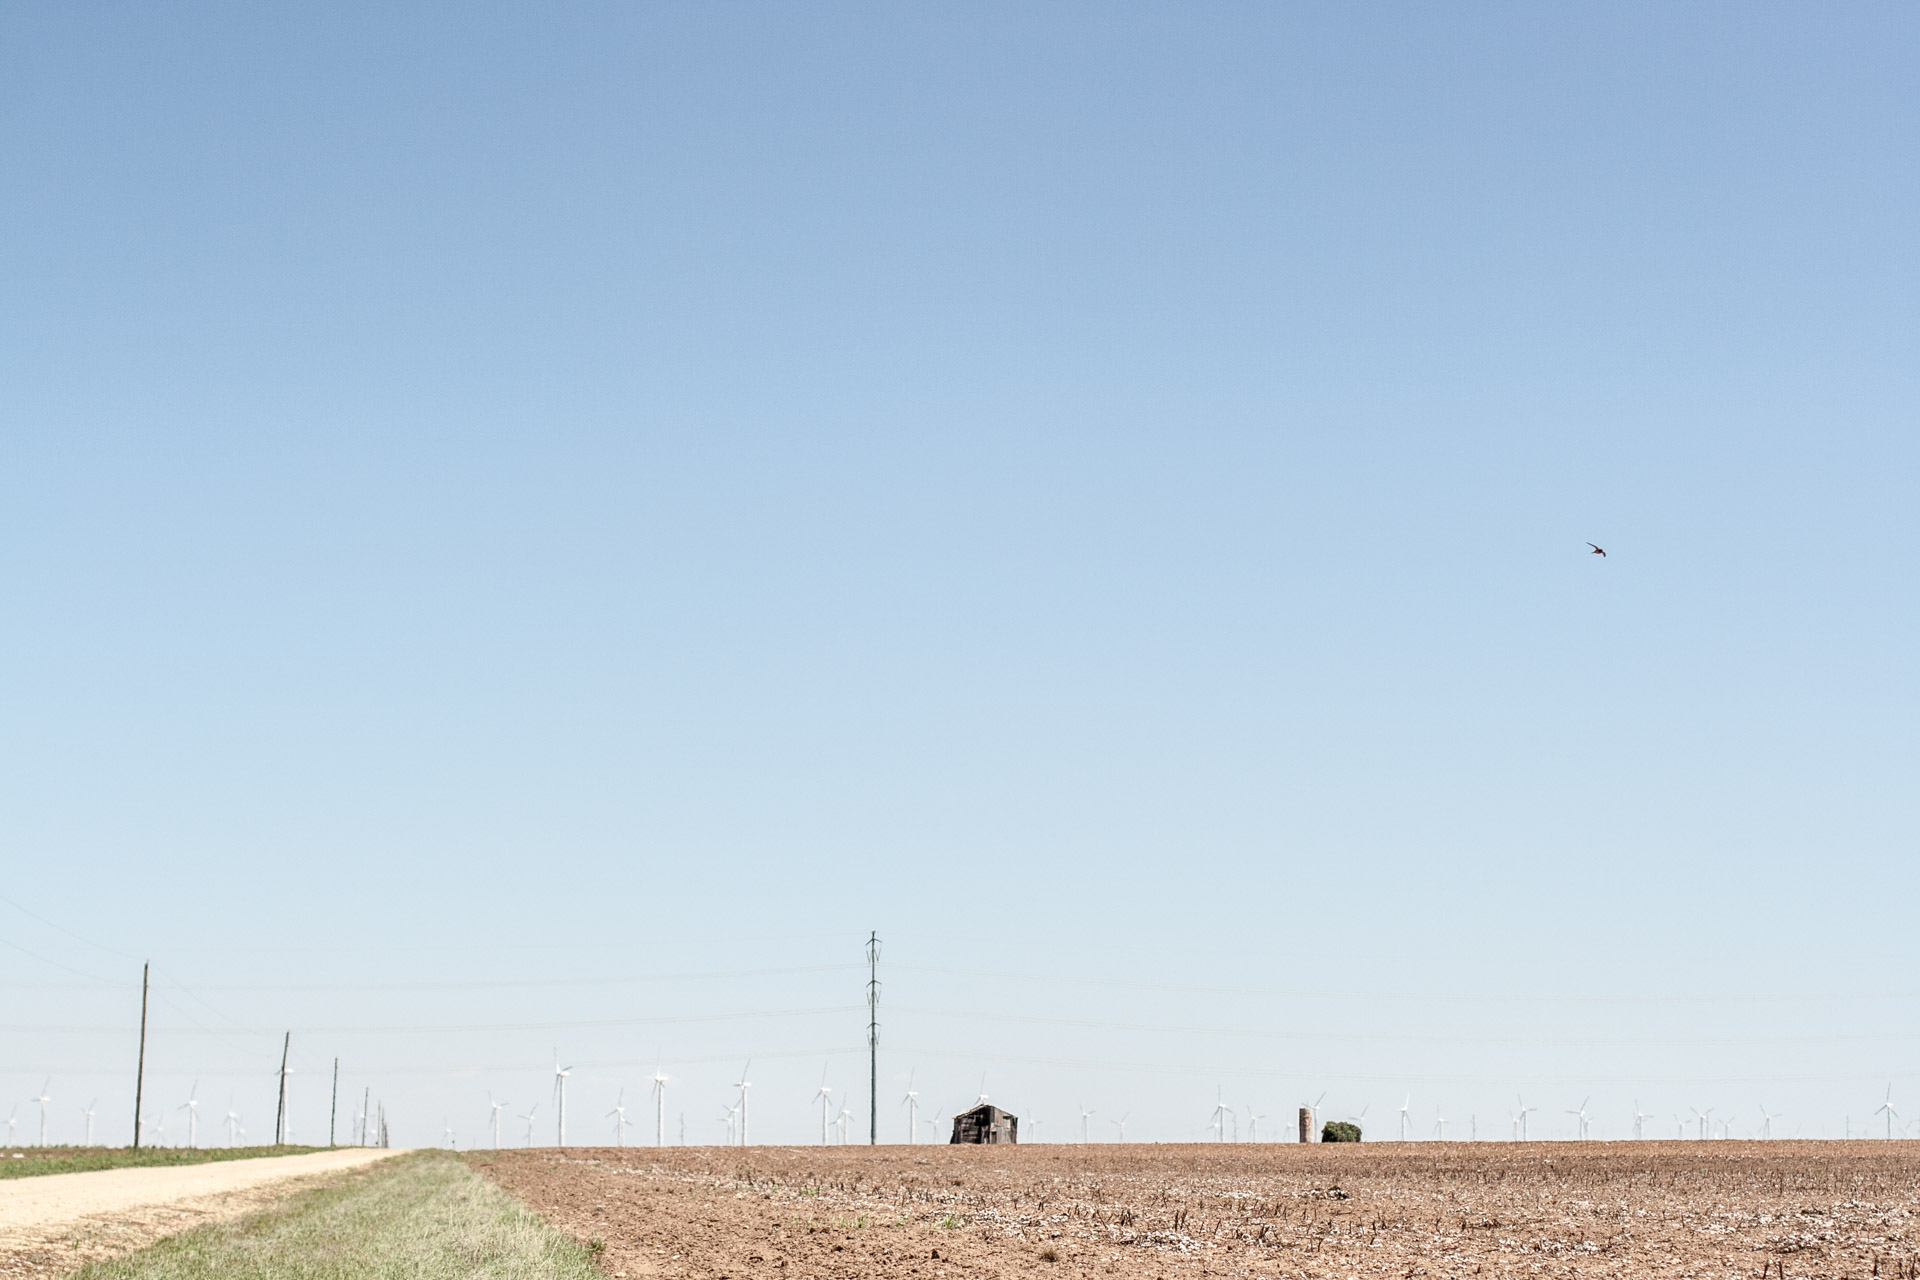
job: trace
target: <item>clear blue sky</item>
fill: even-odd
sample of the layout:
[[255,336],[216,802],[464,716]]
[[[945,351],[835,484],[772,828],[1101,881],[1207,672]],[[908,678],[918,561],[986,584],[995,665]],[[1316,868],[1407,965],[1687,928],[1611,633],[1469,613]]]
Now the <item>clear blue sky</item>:
[[[1516,1089],[1552,1113],[1595,1094],[1616,1137],[1631,1107],[1785,1108],[1806,1133],[1839,1131],[1894,1083],[1916,1106],[1916,504],[1920,394],[1920,10],[1741,3],[1602,6],[326,6],[7,6],[0,24],[0,892],[0,1107],[56,1075],[56,1137],[95,1093],[125,1129],[127,979],[149,955],[169,979],[154,1051],[163,1099],[232,1095],[264,1137],[279,1027],[295,1027],[301,1137],[314,1137],[324,1063],[389,1100],[405,1142],[480,1134],[488,1087],[524,1107],[552,1049],[580,1062],[577,1140],[662,1058],[703,1141],[743,1057],[759,1053],[755,1137],[802,1140],[819,1071],[856,1085],[859,972],[866,931],[888,940],[887,1102],[914,1076],[937,1110],[987,1091],[1065,1138],[1081,1102],[1143,1137],[1196,1137],[1219,1088],[1277,1117],[1324,1089],[1342,1114],[1400,1101],[1501,1132]],[[807,973],[580,986],[568,980],[799,967]]]

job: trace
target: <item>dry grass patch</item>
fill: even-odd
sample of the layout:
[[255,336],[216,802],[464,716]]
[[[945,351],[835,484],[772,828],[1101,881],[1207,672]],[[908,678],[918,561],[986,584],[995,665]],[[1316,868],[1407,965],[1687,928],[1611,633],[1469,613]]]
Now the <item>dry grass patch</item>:
[[294,1194],[281,1204],[238,1221],[198,1228],[124,1257],[85,1265],[74,1280],[467,1280],[601,1280],[588,1250],[557,1232],[515,1200],[475,1174],[461,1160],[442,1153],[424,1152],[392,1159],[330,1185]]

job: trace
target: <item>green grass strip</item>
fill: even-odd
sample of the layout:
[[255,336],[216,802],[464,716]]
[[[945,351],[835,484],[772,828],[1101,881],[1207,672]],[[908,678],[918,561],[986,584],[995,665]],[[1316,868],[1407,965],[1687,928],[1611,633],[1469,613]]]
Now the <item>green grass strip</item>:
[[144,1147],[139,1149],[99,1147],[53,1147],[16,1149],[0,1152],[0,1179],[120,1168],[187,1165],[241,1159],[306,1154],[327,1148],[267,1145],[225,1148]]
[[533,1212],[449,1153],[421,1152],[388,1159],[345,1180],[291,1196],[281,1204],[234,1222],[197,1228],[124,1257],[85,1265],[73,1280],[415,1280],[602,1280],[587,1249],[550,1227]]

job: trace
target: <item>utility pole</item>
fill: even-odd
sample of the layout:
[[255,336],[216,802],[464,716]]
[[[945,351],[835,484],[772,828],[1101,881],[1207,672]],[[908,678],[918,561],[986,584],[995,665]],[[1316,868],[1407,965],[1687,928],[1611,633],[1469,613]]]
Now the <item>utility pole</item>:
[[877,1145],[877,1056],[878,1034],[877,1010],[880,988],[877,978],[877,963],[880,953],[880,942],[874,930],[866,947],[870,970],[870,979],[867,985],[867,1002],[869,1009],[868,1041],[870,1053],[870,1145]]
[[140,1034],[136,1080],[136,1107],[133,1132],[133,1147],[136,1151],[140,1147],[141,1113],[144,1072],[144,1053],[147,1023],[148,997],[150,962],[143,962],[142,996]]
[[286,1102],[286,1082],[288,1053],[290,1049],[290,1030],[283,1041],[283,1058],[279,1073],[278,1106],[276,1119],[275,1146],[284,1145]]
[[335,1147],[335,1128],[337,1116],[338,1082],[338,1074],[339,1060],[337,1056],[333,1063],[333,1072],[329,1126],[329,1148]]

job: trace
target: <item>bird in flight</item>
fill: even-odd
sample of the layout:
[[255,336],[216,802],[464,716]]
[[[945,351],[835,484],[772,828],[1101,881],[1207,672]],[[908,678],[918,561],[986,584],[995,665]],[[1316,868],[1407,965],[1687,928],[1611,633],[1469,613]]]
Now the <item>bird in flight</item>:
[[1591,554],[1594,554],[1604,557],[1608,554],[1604,550],[1595,544],[1589,542],[1586,544],[1592,548]]

